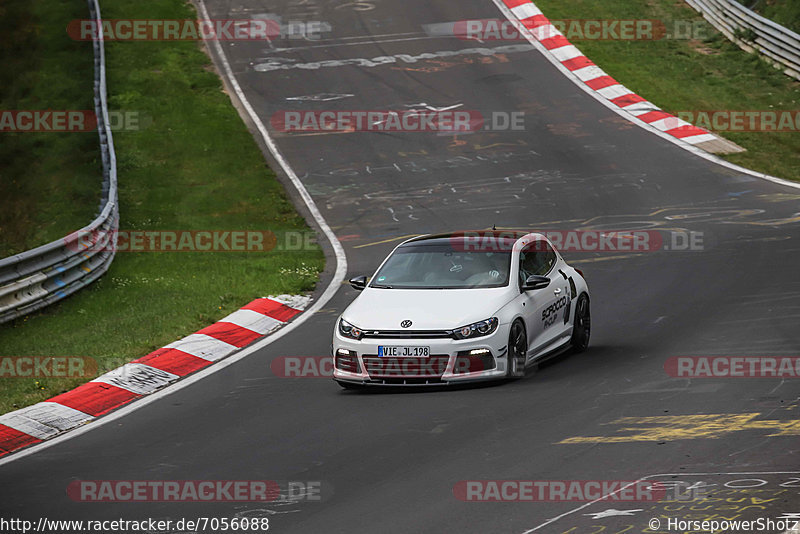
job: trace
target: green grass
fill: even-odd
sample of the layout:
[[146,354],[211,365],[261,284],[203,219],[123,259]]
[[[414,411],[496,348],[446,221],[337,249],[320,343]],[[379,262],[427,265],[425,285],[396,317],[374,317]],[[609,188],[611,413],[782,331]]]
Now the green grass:
[[[630,89],[669,112],[712,110],[797,110],[800,102],[800,84],[755,56],[742,51],[705,23],[702,39],[667,39],[643,41],[577,40],[573,43],[605,71]],[[673,0],[652,0],[632,2],[628,0],[573,0],[569,2],[558,0],[535,0],[545,15],[552,19],[657,19],[667,21],[689,21],[701,23],[703,19],[684,2]],[[748,150],[743,153],[724,156],[729,161],[758,171],[793,180],[800,180],[800,132],[718,132]]]
[[[91,221],[98,207],[100,199],[100,165],[97,133],[22,133],[0,132],[0,258],[20,252],[59,238]],[[66,21],[87,16],[85,2],[32,2],[25,0],[4,0],[0,6],[0,110],[84,110],[93,108],[91,85],[93,66],[91,43],[68,40],[66,33]]]
[[743,4],[763,16],[796,32],[800,32],[800,4],[795,0],[757,0],[755,1],[743,2]]
[[[117,131],[114,136],[118,160],[121,230],[269,230],[279,234],[310,231],[267,166],[255,142],[231,104],[208,58],[195,42],[107,42],[108,85],[111,109],[137,112],[146,126],[137,131]],[[119,252],[108,273],[90,287],[45,310],[0,327],[0,356],[85,356],[97,359],[100,373],[130,361],[210,324],[258,296],[312,291],[325,259],[316,245],[311,250],[258,253],[238,252],[169,253]],[[50,10],[68,3],[51,0],[36,3],[39,12],[31,22],[41,30],[27,37],[35,42],[29,88],[10,90],[4,85],[4,93],[45,91],[40,84],[62,82],[51,72],[44,76],[49,43],[63,47],[63,68],[57,71],[71,80],[64,83],[78,94],[91,92],[91,49],[83,44],[74,47],[64,30],[69,19],[86,17],[82,1],[77,12],[62,12],[58,24],[41,22]],[[83,217],[63,218],[53,238],[86,223],[96,208],[100,184],[96,134],[89,134],[87,144],[74,159],[50,150],[51,138],[44,138],[36,159],[43,168],[57,169],[67,182],[85,170],[87,203],[68,199]],[[75,387],[86,379],[4,379],[0,385],[0,413],[29,405]],[[194,9],[180,0],[102,0],[103,17],[110,19],[194,19]],[[4,189],[8,203],[37,201],[33,217],[43,217],[39,211],[47,211],[53,217],[61,212],[47,198],[30,200],[32,190]],[[40,187],[61,188],[55,177],[42,175]],[[69,67],[85,60],[90,66],[77,73]],[[90,104],[66,102],[60,106],[85,108]],[[18,244],[28,246],[37,239],[27,235]],[[43,100],[39,107],[56,107]],[[30,148],[23,143],[17,148],[22,152]],[[2,173],[10,169],[2,160]],[[24,17],[22,8],[15,16]]]

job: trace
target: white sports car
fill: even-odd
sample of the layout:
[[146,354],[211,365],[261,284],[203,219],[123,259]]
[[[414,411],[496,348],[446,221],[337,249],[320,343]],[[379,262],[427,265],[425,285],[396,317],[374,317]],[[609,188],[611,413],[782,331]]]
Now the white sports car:
[[587,349],[590,335],[590,301],[588,287],[581,271],[569,266],[542,234],[495,231],[480,231],[421,236],[403,242],[384,260],[370,281],[365,275],[351,279],[350,284],[362,292],[337,319],[333,335],[334,380],[346,388],[374,385],[436,385],[524,376],[526,368],[571,347],[578,352]]

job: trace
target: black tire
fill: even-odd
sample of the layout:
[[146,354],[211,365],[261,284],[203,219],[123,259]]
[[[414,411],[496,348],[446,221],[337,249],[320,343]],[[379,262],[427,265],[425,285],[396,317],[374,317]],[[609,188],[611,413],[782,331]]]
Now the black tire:
[[579,296],[575,309],[575,315],[573,323],[573,332],[570,340],[570,344],[574,352],[579,353],[583,352],[588,348],[591,331],[591,322],[590,303],[588,295],[584,293]]
[[512,325],[510,330],[507,353],[508,363],[506,374],[506,378],[511,379],[517,379],[525,376],[525,367],[527,348],[527,338],[525,328],[521,321],[515,321]]

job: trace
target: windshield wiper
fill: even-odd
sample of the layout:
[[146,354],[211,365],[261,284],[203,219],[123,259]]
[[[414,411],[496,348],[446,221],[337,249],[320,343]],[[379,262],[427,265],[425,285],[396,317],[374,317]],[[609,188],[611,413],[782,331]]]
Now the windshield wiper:
[[393,289],[393,286],[387,285],[373,284],[369,286],[373,288],[386,289]]

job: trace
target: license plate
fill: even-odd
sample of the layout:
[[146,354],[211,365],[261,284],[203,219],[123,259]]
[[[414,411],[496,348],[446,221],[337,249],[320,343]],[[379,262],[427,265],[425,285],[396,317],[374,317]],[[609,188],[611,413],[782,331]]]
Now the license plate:
[[378,346],[378,357],[430,357],[430,347],[398,346]]

